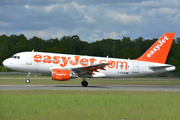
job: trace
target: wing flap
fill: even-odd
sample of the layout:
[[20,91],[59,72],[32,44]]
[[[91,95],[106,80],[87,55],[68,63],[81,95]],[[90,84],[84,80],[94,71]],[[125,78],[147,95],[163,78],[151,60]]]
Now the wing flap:
[[[96,69],[106,70],[104,69],[106,65],[109,65],[109,63],[99,63],[101,64],[92,65],[79,67],[74,67],[70,69],[75,70],[84,69],[85,71],[86,67],[88,69],[95,69],[98,70]],[[87,70],[89,71],[91,70]]]
[[[94,76],[98,73],[99,73],[98,76],[100,74],[98,70],[107,70],[105,69],[106,65],[109,65],[109,63],[101,63],[99,64],[86,66],[76,67],[70,69],[75,72],[77,74],[79,75],[77,76],[90,75]],[[98,72],[96,74],[93,72]],[[104,74],[103,76],[105,76]]]

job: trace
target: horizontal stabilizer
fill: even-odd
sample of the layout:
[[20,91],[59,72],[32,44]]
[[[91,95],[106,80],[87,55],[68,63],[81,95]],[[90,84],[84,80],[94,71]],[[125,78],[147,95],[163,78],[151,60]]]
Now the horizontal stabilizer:
[[172,71],[176,69],[176,67],[171,65],[165,64],[157,64],[159,65],[150,66],[150,68],[154,71],[162,71],[167,72],[168,71]]
[[172,65],[164,64],[157,64],[159,65],[150,66],[150,68],[161,68],[172,67]]

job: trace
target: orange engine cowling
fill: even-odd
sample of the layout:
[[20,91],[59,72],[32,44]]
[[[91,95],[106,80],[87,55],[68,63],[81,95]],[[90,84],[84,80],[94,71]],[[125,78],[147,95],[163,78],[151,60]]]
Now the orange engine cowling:
[[53,69],[52,72],[52,78],[53,80],[62,81],[66,81],[70,79],[70,75],[71,71],[67,70],[57,69]]
[[77,78],[79,77],[73,72],[68,70],[57,69],[53,69],[52,72],[52,78],[53,80],[62,81],[66,81],[70,79]]

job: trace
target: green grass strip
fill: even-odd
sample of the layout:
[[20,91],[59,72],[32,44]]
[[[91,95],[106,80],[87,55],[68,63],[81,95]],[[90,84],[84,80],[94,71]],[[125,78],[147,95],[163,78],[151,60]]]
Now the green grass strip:
[[8,119],[9,120],[37,120],[41,119],[46,120],[121,120],[123,117],[127,120],[176,120],[180,119],[180,101],[179,103],[180,97],[180,92],[152,92],[130,91],[63,91],[57,90],[59,91],[43,90],[25,90],[21,91],[0,91],[0,119],[4,120]]

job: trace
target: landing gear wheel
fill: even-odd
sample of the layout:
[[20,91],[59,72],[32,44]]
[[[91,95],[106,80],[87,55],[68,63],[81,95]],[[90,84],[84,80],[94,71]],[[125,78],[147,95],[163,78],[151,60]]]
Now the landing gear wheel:
[[81,83],[83,87],[87,87],[88,86],[88,82],[86,81],[82,81]]
[[26,83],[30,83],[30,80],[28,79],[25,80]]
[[30,73],[29,71],[27,76],[29,78],[24,81],[28,84],[29,83],[30,83],[31,72]]

